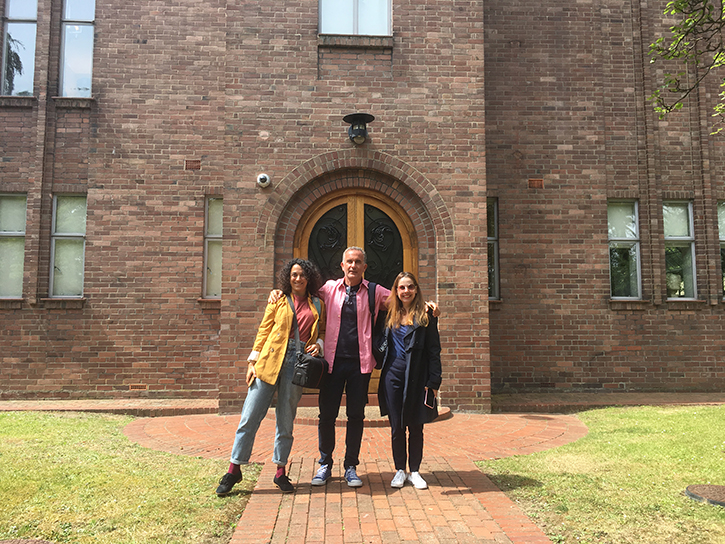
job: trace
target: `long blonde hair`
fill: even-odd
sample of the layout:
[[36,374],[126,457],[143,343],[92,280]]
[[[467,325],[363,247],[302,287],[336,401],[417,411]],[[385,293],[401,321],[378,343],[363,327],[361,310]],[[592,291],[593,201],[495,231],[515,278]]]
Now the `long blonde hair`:
[[[423,326],[428,326],[428,317],[426,304],[424,303],[419,284],[417,280],[413,274],[409,272],[402,272],[396,277],[387,301],[388,311],[386,322],[386,326],[390,328],[398,328],[404,324],[419,324]],[[398,285],[403,278],[410,278],[416,288],[416,294],[411,307],[410,313],[407,317],[410,323],[403,323],[404,319],[403,311],[404,307],[397,294]]]

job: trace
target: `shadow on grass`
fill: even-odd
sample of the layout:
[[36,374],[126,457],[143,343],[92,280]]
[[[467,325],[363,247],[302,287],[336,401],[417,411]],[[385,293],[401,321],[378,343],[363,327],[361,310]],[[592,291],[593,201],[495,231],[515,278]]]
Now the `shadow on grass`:
[[530,487],[542,487],[542,482],[538,480],[531,478],[515,474],[495,475],[486,474],[493,484],[497,486],[500,490],[504,492],[519,488]]

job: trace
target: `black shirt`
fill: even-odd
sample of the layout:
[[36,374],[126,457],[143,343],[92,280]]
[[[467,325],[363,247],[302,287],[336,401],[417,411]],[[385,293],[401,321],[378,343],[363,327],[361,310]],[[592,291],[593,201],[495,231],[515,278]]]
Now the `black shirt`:
[[341,311],[340,331],[335,353],[335,359],[340,358],[359,359],[359,348],[357,318],[357,303],[356,298],[361,284],[354,286],[346,286],[346,294]]

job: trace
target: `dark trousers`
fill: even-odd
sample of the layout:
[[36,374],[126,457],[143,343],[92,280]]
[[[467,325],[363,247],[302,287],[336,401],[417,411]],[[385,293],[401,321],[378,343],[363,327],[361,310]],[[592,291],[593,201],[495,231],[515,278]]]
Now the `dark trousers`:
[[391,438],[393,458],[396,470],[406,470],[406,460],[411,472],[418,472],[422,461],[423,443],[423,424],[410,423],[406,421],[404,410],[404,392],[406,375],[406,361],[402,359],[395,359],[386,371],[383,377],[383,393],[385,394],[388,408],[388,414],[391,427]]
[[319,394],[319,414],[318,433],[320,456],[320,464],[332,466],[333,462],[332,456],[335,445],[335,423],[339,413],[343,392],[346,392],[346,413],[347,413],[345,468],[358,465],[361,445],[368,388],[371,375],[361,373],[359,359],[341,359],[335,358],[332,373],[326,375]]

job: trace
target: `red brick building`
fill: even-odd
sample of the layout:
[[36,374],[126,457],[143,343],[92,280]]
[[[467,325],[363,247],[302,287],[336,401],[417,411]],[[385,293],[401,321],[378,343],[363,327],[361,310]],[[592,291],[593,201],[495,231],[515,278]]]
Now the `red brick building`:
[[[418,273],[425,295],[441,304],[444,369],[443,403],[457,409],[488,411],[492,391],[589,390],[710,390],[723,388],[723,288],[717,203],[725,198],[717,166],[722,163],[723,139],[710,136],[710,114],[718,89],[701,89],[681,113],[660,122],[646,101],[658,79],[657,65],[649,65],[648,46],[667,27],[659,7],[637,2],[412,2],[246,2],[39,0],[35,7],[19,0],[5,0],[2,95],[0,99],[0,255],[1,397],[218,397],[223,410],[239,407],[246,391],[241,374],[275,274],[284,260],[300,254],[333,271],[345,245],[365,245],[370,255],[370,277],[383,283],[402,267]],[[360,112],[373,114],[365,143],[352,143],[343,116]]]

